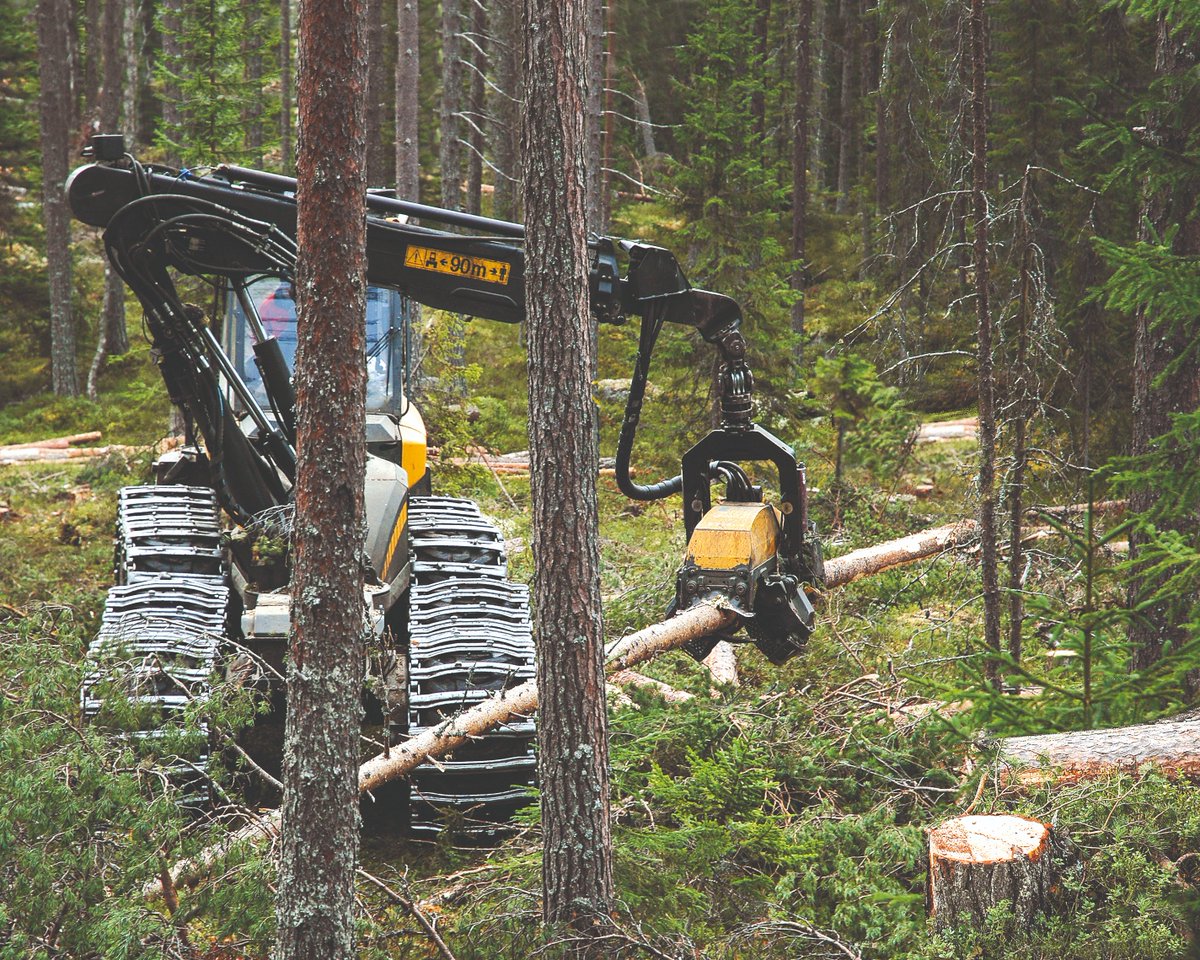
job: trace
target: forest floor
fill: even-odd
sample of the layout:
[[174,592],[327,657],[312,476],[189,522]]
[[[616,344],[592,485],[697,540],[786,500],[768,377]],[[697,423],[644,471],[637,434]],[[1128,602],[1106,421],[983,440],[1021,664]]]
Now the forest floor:
[[[1188,862],[1200,847],[1200,789],[1147,772],[1080,785],[1020,792],[988,776],[988,745],[995,736],[1077,728],[1078,656],[1048,656],[1052,648],[1071,650],[1083,588],[1079,552],[1068,539],[1047,537],[1030,554],[1025,662],[1032,676],[1022,697],[992,695],[981,685],[976,556],[971,546],[829,592],[806,654],[777,669],[750,647],[737,648],[740,685],[715,688],[709,673],[679,652],[648,664],[643,672],[694,697],[679,704],[638,688],[612,704],[613,811],[621,931],[612,955],[727,958],[821,956],[920,957],[1184,958],[1194,955],[1200,900]],[[134,355],[120,391],[97,406],[81,401],[54,410],[12,407],[0,419],[0,444],[99,427],[107,441],[143,447],[87,462],[0,466],[0,700],[13,732],[49,713],[60,731],[33,744],[12,740],[13,754],[48,761],[50,773],[23,773],[48,791],[74,730],[71,703],[110,579],[116,490],[146,480],[165,405],[145,356]],[[371,830],[364,836],[363,865],[434,918],[458,960],[554,955],[538,934],[539,847],[534,807],[516,834],[495,850],[457,844],[453,833],[426,844]],[[1069,876],[1058,915],[1031,929],[1018,929],[1000,907],[986,930],[934,936],[925,920],[925,839],[928,828],[967,808],[1032,814],[1067,833],[1087,864]],[[130,826],[128,843],[103,819],[60,831],[26,826],[22,843],[42,851],[26,882],[32,897],[39,869],[61,872],[56,838],[75,836],[103,862],[104,883],[81,894],[78,909],[137,918],[137,929],[185,930],[204,957],[263,956],[270,935],[271,909],[262,861],[252,859],[186,895],[173,922],[131,893],[164,853],[191,849],[209,834],[160,814],[175,825],[170,844]],[[810,466],[813,508],[831,555],[971,515],[975,444],[968,438],[918,444],[885,475],[855,468],[840,488],[831,483],[828,425],[815,422],[796,439]],[[613,639],[662,618],[685,542],[677,503],[631,504],[607,477],[600,479],[602,581],[607,635]],[[439,468],[436,492],[474,496],[502,527],[514,577],[531,578],[528,478],[467,464]],[[432,947],[399,904],[364,885],[363,956],[425,958]],[[477,417],[461,424],[457,444],[483,443],[499,453],[522,448],[510,399],[482,384]],[[1097,640],[1101,719],[1105,725],[1145,718],[1118,694],[1120,650],[1117,635]],[[27,821],[41,809],[13,768],[0,775],[0,787],[24,797]],[[651,434],[646,449],[671,448],[678,441],[668,425]],[[12,840],[0,837],[0,876],[14,868]],[[491,364],[489,384],[510,384],[516,372]],[[675,455],[668,449],[642,467],[652,474]],[[616,412],[602,403],[607,451]],[[30,670],[55,678],[30,693]],[[493,346],[486,338],[472,347],[478,364]],[[1099,574],[1099,595],[1118,586]]]

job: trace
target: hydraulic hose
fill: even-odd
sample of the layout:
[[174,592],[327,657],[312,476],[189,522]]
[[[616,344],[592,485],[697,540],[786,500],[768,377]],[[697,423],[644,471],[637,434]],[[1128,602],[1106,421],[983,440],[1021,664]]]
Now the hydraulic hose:
[[641,485],[633,482],[630,470],[630,460],[643,405],[652,352],[664,319],[664,310],[655,306],[642,317],[637,355],[624,415],[618,440],[615,463],[615,476],[619,490],[629,498],[639,501],[652,501],[666,498],[682,491],[682,474],[651,485]]

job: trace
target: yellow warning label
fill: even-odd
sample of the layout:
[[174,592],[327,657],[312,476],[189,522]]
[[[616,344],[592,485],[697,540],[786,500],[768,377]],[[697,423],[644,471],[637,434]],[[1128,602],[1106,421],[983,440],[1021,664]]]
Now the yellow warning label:
[[460,276],[484,282],[507,285],[512,267],[509,263],[413,245],[409,245],[406,252],[405,265],[407,267]]

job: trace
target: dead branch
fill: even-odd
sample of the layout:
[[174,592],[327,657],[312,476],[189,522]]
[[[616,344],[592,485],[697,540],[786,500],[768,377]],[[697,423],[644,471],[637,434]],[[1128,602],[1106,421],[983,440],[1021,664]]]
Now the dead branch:
[[414,918],[434,944],[444,960],[458,960],[438,932],[433,924],[422,912],[413,901],[399,894],[381,879],[359,867],[358,874],[373,884],[383,892],[394,902],[400,906]]

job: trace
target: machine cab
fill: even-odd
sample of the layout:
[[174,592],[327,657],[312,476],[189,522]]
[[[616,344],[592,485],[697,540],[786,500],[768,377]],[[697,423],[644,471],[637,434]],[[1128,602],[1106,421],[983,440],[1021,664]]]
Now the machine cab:
[[[254,310],[266,336],[276,338],[289,369],[294,371],[297,342],[297,311],[291,282],[272,277],[260,277],[246,285],[244,298],[232,288],[228,290],[222,345],[247,385],[264,408],[269,409],[268,397],[252,349],[255,340],[254,325],[246,316],[246,304]],[[409,300],[393,290],[371,285],[367,291],[366,328],[367,412],[402,418],[407,412],[411,306]]]

